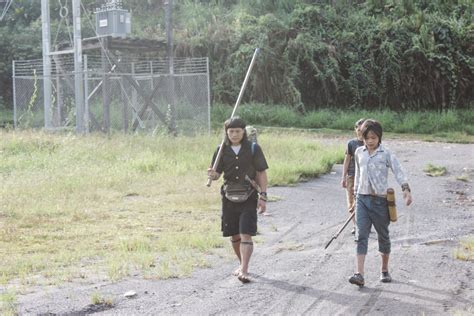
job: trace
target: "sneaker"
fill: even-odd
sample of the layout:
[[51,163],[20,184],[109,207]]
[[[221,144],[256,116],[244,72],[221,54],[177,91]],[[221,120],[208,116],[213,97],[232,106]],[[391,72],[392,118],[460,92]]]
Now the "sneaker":
[[355,235],[356,229],[354,226],[352,230],[351,229],[351,234]]
[[388,271],[384,271],[386,272],[382,272],[380,277],[380,281],[386,283],[388,283],[392,281],[391,275],[390,275]]
[[363,286],[364,284],[364,280],[363,276],[359,273],[355,273],[354,275],[349,278],[349,282],[352,284],[358,285],[359,286]]

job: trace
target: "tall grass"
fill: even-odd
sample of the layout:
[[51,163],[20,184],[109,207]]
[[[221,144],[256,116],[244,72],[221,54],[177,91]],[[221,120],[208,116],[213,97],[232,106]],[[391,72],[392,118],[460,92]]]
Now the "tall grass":
[[8,110],[0,106],[0,126],[13,125],[13,112],[12,110]]
[[[256,125],[307,128],[326,128],[342,130],[352,130],[355,122],[361,118],[372,118],[379,121],[387,132],[422,134],[429,134],[442,136],[448,133],[458,133],[470,135],[474,135],[474,111],[470,110],[451,110],[444,112],[404,112],[355,110],[321,109],[317,111],[313,111],[302,114],[291,108],[284,106],[272,106],[260,104],[244,104],[239,110],[239,115],[244,119]],[[213,121],[218,122],[223,122],[231,113],[233,107],[227,106],[219,105],[212,108]]]
[[15,293],[10,291],[3,291],[5,292],[0,292],[0,311],[1,315],[8,316],[18,315],[17,314],[16,310],[17,308],[17,298]]
[[[450,110],[443,112],[430,111],[408,112],[381,111],[326,109],[308,112],[303,114],[290,107],[281,105],[268,105],[251,103],[240,106],[238,114],[247,121],[260,126],[294,127],[299,128],[325,128],[339,130],[352,130],[354,122],[361,118],[373,118],[381,122],[385,132],[420,134],[426,135],[427,139],[444,139],[450,141],[470,142],[474,133],[474,113],[473,109],[461,110]],[[230,115],[232,111],[232,106],[217,105],[212,108],[212,121],[215,127],[220,126]],[[11,111],[0,109],[0,125],[13,125],[13,115]],[[179,109],[184,109],[186,105],[182,105]],[[180,127],[184,128],[186,124]]]
[[[54,284],[67,281],[93,278],[115,280],[137,273],[149,278],[177,277],[190,274],[195,267],[209,266],[205,254],[212,253],[221,254],[222,248],[229,247],[220,234],[220,214],[219,181],[210,188],[205,187],[207,169],[213,152],[220,141],[220,135],[170,138],[139,135],[94,135],[79,137],[73,134],[63,135],[34,132],[8,132],[0,130],[0,258],[0,282],[7,287],[13,283],[28,286],[36,284]],[[296,182],[302,177],[312,177],[328,171],[331,165],[343,159],[343,146],[322,146],[309,134],[295,134],[287,135],[262,132],[259,136],[259,142],[263,148],[270,166],[268,173],[271,185],[282,185]]]

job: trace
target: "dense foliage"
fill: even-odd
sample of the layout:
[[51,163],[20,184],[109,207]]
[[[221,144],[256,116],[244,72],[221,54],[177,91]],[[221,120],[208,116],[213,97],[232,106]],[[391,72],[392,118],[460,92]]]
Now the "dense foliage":
[[[302,114],[295,109],[287,106],[282,106],[248,103],[239,107],[239,114],[245,121],[257,126],[291,128],[314,129],[353,130],[354,123],[361,118],[370,118],[375,119],[381,123],[385,132],[420,134],[427,134],[439,136],[450,136],[447,140],[451,141],[453,137],[456,142],[474,142],[474,111],[466,109],[450,110],[441,112],[433,111],[411,111],[373,110],[321,108],[317,110],[310,110]],[[221,105],[215,105],[212,110],[211,115],[216,128],[221,128],[222,124],[231,114],[232,107]]]
[[[236,99],[253,51],[257,46],[262,49],[246,95],[246,101],[291,105],[303,112],[324,107],[404,110],[472,108],[474,99],[474,22],[474,3],[469,0],[289,0],[174,0],[173,15],[175,54],[179,56],[209,56],[211,61],[213,101],[232,104]],[[0,34],[2,41],[0,48],[0,69],[1,95],[9,99],[11,58],[40,57],[41,37],[38,2],[17,0],[6,20],[0,23]],[[124,0],[124,4],[133,11],[133,31],[135,36],[146,38],[165,37],[163,1]],[[83,1],[89,9],[95,1]]]

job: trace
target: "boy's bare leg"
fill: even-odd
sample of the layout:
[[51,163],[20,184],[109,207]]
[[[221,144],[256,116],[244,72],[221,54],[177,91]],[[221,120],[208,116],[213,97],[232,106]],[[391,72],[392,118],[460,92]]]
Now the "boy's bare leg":
[[244,278],[248,278],[248,270],[250,258],[252,254],[253,250],[253,246],[252,237],[249,235],[245,234],[241,234],[240,236],[241,240],[240,247],[240,252],[242,260],[241,261],[241,269],[240,276],[243,276]]
[[362,275],[363,277],[364,273],[364,269],[365,257],[367,255],[357,255],[356,262],[356,269],[357,269],[356,273],[358,273]]
[[234,235],[230,238],[232,245],[233,249],[235,253],[239,260],[239,267],[232,273],[236,276],[240,274],[241,268],[241,264],[242,262],[240,248],[241,240],[240,235]]
[[381,253],[382,262],[382,266],[381,271],[384,272],[388,272],[388,266],[389,258],[389,254],[385,254]]
[[[354,193],[354,186],[353,179],[349,184],[347,188],[346,195],[347,193],[347,199],[348,209],[354,211],[355,211],[355,202],[356,204]],[[355,215],[352,219],[352,222],[354,226],[353,228],[355,229],[356,225],[356,219]]]

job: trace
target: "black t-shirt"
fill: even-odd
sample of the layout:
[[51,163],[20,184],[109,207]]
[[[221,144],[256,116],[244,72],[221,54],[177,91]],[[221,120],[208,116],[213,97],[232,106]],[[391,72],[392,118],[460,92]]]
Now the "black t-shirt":
[[[244,141],[237,155],[230,146],[224,145],[222,157],[216,169],[218,173],[224,172],[224,182],[244,183],[246,174],[252,179],[255,179],[256,175],[256,171],[263,171],[269,168],[261,147],[257,144],[254,145],[254,152],[252,155],[252,143],[248,141]],[[212,165],[213,165],[219,149],[218,147],[213,156]]]
[[348,175],[350,176],[354,176],[355,174],[355,162],[354,157],[356,149],[364,145],[364,142],[355,138],[357,139],[353,139],[348,142],[346,150],[346,154],[350,155],[351,159],[348,168]]

